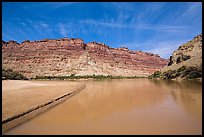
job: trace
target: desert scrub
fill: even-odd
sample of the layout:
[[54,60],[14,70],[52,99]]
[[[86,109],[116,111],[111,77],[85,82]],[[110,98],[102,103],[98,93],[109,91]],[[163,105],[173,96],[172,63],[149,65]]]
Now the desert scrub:
[[163,73],[161,78],[164,79],[172,79],[178,77],[176,76],[180,76],[179,75],[176,70],[169,70],[167,71],[166,71]]
[[202,77],[202,70],[201,70],[196,67],[190,66],[192,67],[185,68],[187,69],[183,72],[181,77],[186,77],[186,79],[193,79]]
[[160,71],[157,71],[153,73],[153,74],[148,77],[149,79],[156,78],[160,78],[162,74]]
[[181,55],[183,56],[179,56],[176,61],[177,64],[181,62],[185,61],[191,58],[189,55]]
[[159,71],[157,71],[153,74],[148,77],[150,79],[154,78],[169,79],[173,79],[177,77],[180,77],[184,79],[193,79],[202,77],[202,65],[198,66],[200,67],[194,67],[190,66],[192,67],[183,66],[176,70],[169,70],[162,73]]
[[11,69],[2,69],[2,79],[5,80],[9,79],[12,80],[28,80],[28,78],[16,71],[14,71]]
[[184,66],[180,67],[177,71],[178,72],[182,72],[186,70],[186,66]]
[[71,74],[70,76],[37,76],[34,78],[31,79],[43,79],[48,80],[57,79],[61,80],[72,79],[90,79],[88,78],[97,79],[119,79],[128,78],[126,79],[133,78],[142,78],[144,77],[131,76],[133,77],[123,76],[118,76],[106,75],[108,76],[100,75],[94,75],[96,74],[90,75],[85,75],[83,76]]

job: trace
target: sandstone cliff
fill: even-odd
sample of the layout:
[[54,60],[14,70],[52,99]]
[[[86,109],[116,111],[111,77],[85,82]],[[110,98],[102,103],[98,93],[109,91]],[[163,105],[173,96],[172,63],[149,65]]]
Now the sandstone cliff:
[[14,41],[10,41],[8,42],[2,41],[2,64],[4,69],[11,69],[19,72],[23,74],[29,78],[39,76],[68,76],[72,74],[79,75],[102,75],[125,76],[147,76],[159,70],[165,66],[169,61],[161,58],[157,55],[150,53],[138,51],[132,51],[127,48],[123,47],[119,48],[112,48],[108,46],[103,43],[95,42],[90,42],[85,44],[83,40],[76,38],[63,38],[61,39],[45,39],[38,41],[24,41],[20,44]]
[[197,36],[192,40],[182,45],[176,50],[173,53],[171,57],[170,55],[170,61],[168,65],[161,70],[162,72],[166,71],[170,69],[172,70],[176,70],[184,65],[188,67],[193,66],[198,67],[202,66],[202,34],[201,34]]
[[168,64],[168,65],[161,69],[161,72],[157,72],[152,76],[155,77],[160,77],[165,79],[184,78],[184,79],[189,78],[197,78],[202,77],[202,34],[201,34],[197,36],[192,40],[182,45],[176,50],[173,53],[171,57],[170,55],[170,60]]

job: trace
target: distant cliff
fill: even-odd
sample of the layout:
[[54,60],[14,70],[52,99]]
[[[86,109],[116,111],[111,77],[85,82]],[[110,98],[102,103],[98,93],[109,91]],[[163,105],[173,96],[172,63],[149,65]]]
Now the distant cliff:
[[168,64],[168,65],[161,69],[161,70],[162,71],[154,73],[152,76],[149,77],[154,77],[166,79],[176,79],[174,78],[188,79],[201,78],[202,76],[202,34],[201,34],[197,36],[192,40],[182,45],[176,50],[173,53],[171,57],[170,55],[170,60]]
[[4,69],[11,69],[19,72],[29,78],[39,76],[68,76],[72,74],[75,75],[101,75],[124,76],[147,76],[159,70],[168,64],[168,60],[160,58],[159,55],[154,54],[146,52],[136,51],[132,51],[127,48],[123,47],[119,48],[112,48],[108,46],[103,43],[96,42],[92,42],[85,44],[83,40],[76,38],[63,38],[61,39],[46,39],[38,41],[24,41],[20,44],[14,41],[7,41],[9,42],[2,41],[2,64]]

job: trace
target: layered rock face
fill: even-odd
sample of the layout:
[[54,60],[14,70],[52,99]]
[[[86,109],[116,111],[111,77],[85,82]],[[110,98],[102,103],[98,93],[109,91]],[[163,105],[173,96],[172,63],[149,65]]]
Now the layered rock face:
[[2,41],[2,64],[4,69],[11,69],[15,71],[18,71],[24,75],[29,78],[39,76],[68,76],[72,74],[79,75],[102,75],[125,76],[147,76],[159,70],[168,64],[168,60],[162,59],[157,55],[150,53],[138,51],[132,51],[124,47],[120,48],[111,48],[105,44],[96,42],[92,42],[85,44],[83,40],[77,38],[75,39],[63,38],[58,40],[50,39],[46,39],[38,41],[25,41],[20,44],[14,41],[10,41],[8,42]]
[[170,61],[167,66],[166,66],[160,71],[163,72],[164,72],[168,70],[177,70],[181,67],[184,66],[189,67],[193,67],[197,68],[202,69],[202,34],[198,35],[199,36],[194,37],[194,39],[182,45],[176,50],[173,53],[171,57],[170,55]]

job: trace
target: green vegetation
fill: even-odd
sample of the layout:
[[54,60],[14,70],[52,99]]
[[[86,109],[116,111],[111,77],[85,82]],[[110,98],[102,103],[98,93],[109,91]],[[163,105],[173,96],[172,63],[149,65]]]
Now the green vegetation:
[[188,79],[192,79],[202,77],[202,70],[197,69],[199,68],[193,67],[188,67],[183,73],[181,77],[186,77]]
[[181,55],[183,56],[179,56],[176,61],[177,64],[181,62],[185,61],[191,58],[189,55]]
[[160,78],[161,76],[161,72],[160,71],[156,71],[156,72],[148,77],[148,78],[152,79],[153,78]]
[[178,72],[184,72],[182,71],[186,70],[186,66],[184,66],[180,67],[177,71]]
[[45,80],[49,79],[47,80],[57,79],[61,80],[72,79],[91,79],[89,78],[94,79],[122,79],[127,78],[125,79],[132,78],[142,78],[144,77],[139,77],[135,76],[131,77],[119,76],[115,76],[109,75],[105,76],[101,75],[94,75],[96,74],[91,75],[79,76],[72,74],[69,76],[37,76],[34,78],[30,78],[35,80],[40,79],[47,79]]
[[177,72],[175,71],[177,70],[169,70],[163,73],[161,78],[164,79],[172,79],[177,77],[178,76],[179,76]]
[[175,79],[173,78],[180,77],[186,79],[193,79],[202,77],[202,67],[201,69],[196,67],[189,67],[184,66],[180,67],[177,71],[175,70],[169,70],[162,73],[159,71],[157,71],[153,74],[148,77],[148,78],[152,79],[153,78],[170,79]]
[[28,80],[28,78],[27,78],[18,72],[16,71],[14,71],[10,69],[5,70],[7,69],[2,69],[2,80],[8,80],[6,79],[15,80]]

